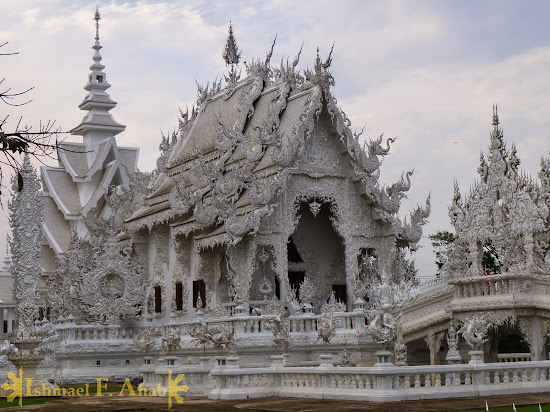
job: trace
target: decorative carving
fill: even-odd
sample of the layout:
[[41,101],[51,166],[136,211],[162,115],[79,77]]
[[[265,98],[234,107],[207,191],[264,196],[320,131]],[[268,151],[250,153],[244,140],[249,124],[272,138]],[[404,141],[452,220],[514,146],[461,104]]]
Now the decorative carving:
[[549,232],[549,195],[546,175],[548,160],[541,160],[540,186],[526,173],[518,173],[519,159],[514,145],[509,152],[504,142],[496,107],[493,107],[493,129],[490,139],[489,153],[486,158],[482,153],[478,170],[482,179],[472,187],[470,192],[463,201],[456,182],[453,200],[449,213],[457,235],[448,264],[450,277],[478,276],[483,274],[480,249],[489,242],[493,245],[501,265],[502,272],[531,270],[538,271],[547,271],[544,259],[550,239]]
[[457,348],[458,344],[459,335],[457,334],[452,322],[447,332],[447,341],[448,349],[447,354],[445,359],[447,360],[448,364],[454,364],[461,363],[462,358]]
[[43,204],[40,184],[34,168],[30,163],[29,156],[25,155],[21,168],[12,179],[12,188],[15,195],[8,204],[10,225],[12,229],[12,236],[10,244],[12,259],[11,270],[14,280],[13,294],[16,305],[15,309],[19,335],[23,337],[29,337],[34,327],[34,322],[38,317],[39,298],[37,288],[41,272],[40,261],[42,242]]
[[189,333],[194,339],[193,341],[198,344],[205,346],[211,344],[217,349],[219,354],[222,355],[224,349],[229,349],[231,354],[235,354],[236,348],[233,334],[219,327],[215,327],[209,328],[203,321],[192,325]]
[[325,345],[329,344],[335,332],[335,319],[333,313],[325,313],[318,319],[317,326],[318,339],[322,339]]
[[162,338],[161,354],[165,355],[173,355],[176,349],[180,348],[181,342],[180,330],[178,326],[164,326],[164,335]]
[[273,342],[276,347],[276,349],[280,346],[282,346],[284,352],[288,352],[290,348],[290,336],[288,327],[284,319],[284,313],[264,317],[264,324],[267,329],[272,330],[273,336]]
[[483,317],[477,317],[477,316],[472,319],[468,319],[459,330],[458,333],[461,333],[466,342],[475,350],[477,351],[481,345],[487,341],[485,337],[488,330],[489,324]]
[[49,280],[49,301],[55,316],[75,316],[77,321],[116,323],[127,317],[134,318],[141,309],[145,296],[144,255],[135,253],[129,241],[117,241],[117,235],[120,227],[116,225],[114,215],[108,220],[98,217],[86,221],[89,233],[88,240],[81,240],[75,232],[66,256],[59,257],[57,271]]
[[397,366],[407,366],[407,347],[404,341],[402,331],[400,324],[397,328],[395,344],[394,345],[394,364]]

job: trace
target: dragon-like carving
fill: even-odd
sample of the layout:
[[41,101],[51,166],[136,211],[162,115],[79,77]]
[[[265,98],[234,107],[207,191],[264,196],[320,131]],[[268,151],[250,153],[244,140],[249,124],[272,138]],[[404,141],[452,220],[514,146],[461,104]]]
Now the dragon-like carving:
[[417,244],[421,240],[423,231],[422,230],[422,226],[426,224],[431,210],[430,200],[430,196],[427,197],[425,207],[417,206],[410,214],[410,224],[407,220],[407,216],[402,226],[397,219],[393,226],[397,241],[397,245],[401,247],[408,246],[412,250],[416,250]]
[[362,156],[360,156],[361,162],[363,168],[367,173],[371,174],[375,172],[379,169],[381,163],[378,156],[383,156],[388,154],[390,150],[390,143],[395,142],[396,138],[390,138],[386,139],[386,148],[383,148],[381,144],[382,143],[383,135],[381,135],[376,139],[370,141],[367,147],[368,157],[361,149]]
[[401,199],[405,196],[404,192],[408,191],[410,188],[410,177],[413,173],[413,171],[410,171],[403,175],[401,175],[401,179],[397,182],[386,188],[380,191],[380,198],[379,203],[382,208],[389,213],[394,214],[398,212],[400,207]]

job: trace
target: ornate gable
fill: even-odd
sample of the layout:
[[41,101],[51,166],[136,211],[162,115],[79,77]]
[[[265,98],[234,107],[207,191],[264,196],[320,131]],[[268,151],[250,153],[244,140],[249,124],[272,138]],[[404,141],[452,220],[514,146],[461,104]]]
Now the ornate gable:
[[429,212],[429,206],[416,208],[408,221],[402,222],[397,215],[401,199],[409,188],[411,172],[404,174],[401,180],[386,188],[377,184],[380,173],[380,157],[388,154],[393,139],[387,139],[384,148],[381,136],[362,147],[359,141],[361,133],[352,133],[349,119],[339,107],[330,89],[334,80],[328,69],[332,61],[332,51],[324,62],[318,54],[313,70],[307,70],[302,74],[297,68],[299,54],[291,64],[282,62],[278,69],[270,65],[273,47],[264,61],[254,61],[246,66],[248,76],[238,83],[234,78],[223,90],[216,80],[212,87],[198,88],[197,109],[182,115],[177,142],[168,151],[162,150],[161,159],[162,169],[154,173],[158,176],[150,192],[146,207],[134,213],[127,226],[130,232],[169,221],[175,222],[175,234],[184,234],[221,225],[235,245],[244,236],[258,232],[262,220],[273,212],[278,194],[285,190],[290,176],[300,173],[316,178],[336,175],[359,182],[359,191],[377,211],[376,218],[386,222],[398,238],[399,246],[415,247],[421,236],[421,228]]
[[[478,276],[484,273],[481,267],[481,248],[489,242],[493,245],[501,263],[503,272],[530,269],[543,265],[549,242],[548,236],[549,198],[548,184],[549,170],[549,161],[543,158],[541,162],[542,169],[539,174],[542,184],[538,183],[526,173],[520,173],[518,169],[520,163],[514,144],[509,151],[503,139],[496,107],[493,107],[493,130],[490,136],[489,153],[485,156],[482,152],[478,169],[480,180],[474,184],[469,194],[463,198],[456,183],[453,200],[449,213],[458,237],[458,242],[455,252],[455,270],[457,276],[466,274]],[[467,255],[463,261],[460,255]],[[461,259],[462,265],[457,264]]]

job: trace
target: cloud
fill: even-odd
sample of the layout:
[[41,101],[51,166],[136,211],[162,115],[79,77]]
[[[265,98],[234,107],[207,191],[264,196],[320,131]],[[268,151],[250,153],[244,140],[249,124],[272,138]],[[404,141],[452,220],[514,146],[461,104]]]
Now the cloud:
[[[324,58],[335,42],[332,71],[336,81],[333,93],[358,130],[366,123],[364,136],[376,137],[384,131],[386,137],[399,136],[382,166],[381,183],[390,184],[400,178],[402,171],[415,169],[412,188],[402,207],[403,215],[432,193],[432,213],[425,235],[450,226],[446,208],[451,200],[454,178],[465,191],[475,180],[480,150],[486,150],[491,124],[491,104],[498,103],[506,140],[515,141],[524,166],[536,176],[540,155],[548,152],[550,131],[550,82],[546,73],[550,63],[550,33],[544,18],[550,6],[543,4],[527,9],[511,3],[383,2],[345,1],[335,5],[332,1],[299,2],[287,0],[218,2],[158,1],[100,1],[102,55],[111,88],[109,92],[119,105],[113,112],[116,119],[128,127],[118,138],[118,144],[141,147],[140,169],[152,170],[157,156],[161,130],[167,132],[177,125],[178,106],[192,105],[196,97],[195,78],[201,85],[220,77],[226,70],[220,53],[226,41],[228,20],[232,20],[243,60],[263,59],[276,33],[277,41],[272,61],[277,64],[283,56],[293,59],[304,41],[300,67],[313,66],[317,45]],[[96,1],[8,0],[3,11],[4,23],[1,34],[20,55],[2,59],[2,75],[10,86],[19,91],[34,85],[31,104],[9,112],[14,120],[21,116],[33,125],[44,119],[56,119],[65,131],[77,125],[83,114],[76,108],[86,94],[83,89],[91,62]],[[416,257],[422,277],[435,274],[434,258],[428,241],[423,240],[424,247]],[[8,232],[4,223],[0,234]],[[517,19],[519,14],[530,20]]]

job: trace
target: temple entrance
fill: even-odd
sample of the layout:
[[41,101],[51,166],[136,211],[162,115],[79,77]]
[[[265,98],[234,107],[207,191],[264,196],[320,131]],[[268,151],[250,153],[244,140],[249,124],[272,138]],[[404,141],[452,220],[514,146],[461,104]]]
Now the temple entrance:
[[300,300],[300,286],[306,278],[313,282],[317,289],[317,295],[313,300],[314,312],[320,312],[321,307],[335,290],[336,299],[342,302],[347,302],[347,295],[344,256],[344,248],[342,240],[333,227],[331,219],[334,219],[328,203],[322,203],[317,199],[313,199],[308,203],[302,202],[298,211],[300,221],[295,231],[290,237],[287,244],[288,266],[288,279],[290,288],[289,295],[293,289],[298,301]]
[[489,351],[492,352],[490,358],[494,362],[505,362],[531,359],[530,346],[525,338],[516,326],[500,326],[490,341]]

